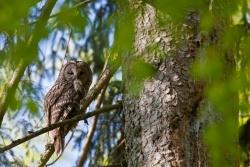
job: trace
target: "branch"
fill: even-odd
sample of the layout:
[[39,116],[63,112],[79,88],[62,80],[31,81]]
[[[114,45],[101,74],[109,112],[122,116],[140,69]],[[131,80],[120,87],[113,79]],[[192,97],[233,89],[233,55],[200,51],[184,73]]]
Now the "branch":
[[114,70],[106,69],[102,74],[100,78],[94,88],[91,89],[86,97],[84,103],[83,101],[82,107],[81,105],[82,110],[86,110],[88,106],[97,96],[100,92],[103,87],[107,84],[108,84],[109,81],[113,74],[113,73],[116,69]]
[[[85,161],[86,161],[87,155],[89,151],[91,143],[91,141],[93,137],[96,127],[98,119],[98,116],[94,116],[92,124],[87,135],[83,149],[78,162],[77,161],[77,166],[80,167],[82,167]],[[107,87],[108,87],[108,83],[106,83],[106,84],[101,91],[97,98],[96,103],[95,109],[99,109],[103,101]],[[102,73],[107,69],[108,62],[110,58],[110,55],[108,55],[105,62],[101,75],[102,77]]]
[[24,73],[26,66],[24,63],[25,62],[21,62],[15,71],[9,83],[6,84],[4,90],[6,90],[5,92],[3,91],[1,95],[0,108],[0,126],[1,128],[2,121],[8,107],[8,103],[14,95],[16,89]]
[[[91,141],[93,137],[96,127],[97,122],[98,120],[98,116],[94,116],[93,121],[90,128],[86,138],[84,146],[78,162],[77,167],[82,167],[87,158],[87,155],[89,151],[91,143]],[[102,103],[105,93],[106,90],[108,85],[105,85],[105,86],[102,90],[97,99],[96,109],[99,109]]]
[[54,146],[52,144],[48,144],[46,149],[43,155],[42,155],[38,164],[38,167],[42,167],[46,165],[46,163],[47,163],[54,152],[55,150],[54,151]]
[[[53,145],[49,145],[48,143],[49,147],[47,147],[45,151],[42,155],[40,161],[38,163],[38,167],[44,167],[48,161],[50,157],[51,157],[54,152],[54,147]],[[73,118],[72,119],[67,121],[67,122],[65,120],[65,123],[70,123],[73,122],[85,119],[87,118],[80,118],[77,116]],[[113,105],[114,108],[112,109],[119,108],[122,106],[120,102],[119,104],[116,104],[116,106]],[[104,110],[103,112],[99,112],[101,113],[111,110],[110,108],[109,110]],[[91,112],[92,113],[88,113],[85,115],[93,113]],[[92,114],[91,116],[93,116]],[[64,123],[63,125],[65,125]],[[72,120],[73,119],[75,120]]]
[[[20,81],[23,75],[25,70],[29,63],[28,62],[28,61],[21,60],[21,61],[18,66],[14,73],[14,74],[10,82],[5,85],[5,92],[3,91],[1,96],[2,96],[0,100],[0,127],[1,127],[3,119],[7,109],[8,109],[8,103],[13,97],[17,88],[18,84]],[[39,40],[41,36],[41,32],[44,31],[45,27],[46,24],[52,10],[56,2],[56,0],[48,0],[46,3],[37,23],[27,44],[28,48],[27,50],[32,47],[37,46]]]
[[93,116],[98,115],[102,113],[108,112],[114,109],[116,109],[121,108],[122,104],[120,103],[119,103],[112,105],[103,107],[103,108],[95,110],[95,111],[84,114],[81,114],[74,117],[70,119],[65,120],[54,124],[52,124],[49,126],[36,131],[22,138],[18,139],[14,141],[10,144],[2,148],[0,148],[0,153],[2,153],[8,150],[25,142],[33,138],[50,131],[54,129],[65,125],[73,122],[77,122],[83,120],[84,120]]
[[91,126],[89,129],[88,133],[85,140],[85,143],[83,144],[84,146],[78,162],[77,167],[82,167],[87,158],[88,153],[90,148],[92,139],[94,135],[94,131],[95,132],[98,119],[98,116],[94,116],[93,119]]

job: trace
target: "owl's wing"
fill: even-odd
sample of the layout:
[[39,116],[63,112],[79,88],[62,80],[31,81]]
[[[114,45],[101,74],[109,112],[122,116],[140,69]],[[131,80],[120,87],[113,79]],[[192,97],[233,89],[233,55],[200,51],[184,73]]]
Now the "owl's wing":
[[53,111],[51,110],[52,106],[54,106],[59,98],[62,94],[64,90],[65,85],[60,83],[55,85],[49,90],[50,91],[46,94],[45,98],[44,103],[45,114],[47,125],[50,125],[51,123],[51,115]]
[[75,92],[72,84],[70,83],[64,85],[64,88],[61,93],[60,95],[52,105],[51,104],[50,111],[51,116],[50,119],[50,123],[53,123],[64,120],[71,117],[73,113],[74,108],[78,107],[77,106],[76,104],[78,97],[77,93]]

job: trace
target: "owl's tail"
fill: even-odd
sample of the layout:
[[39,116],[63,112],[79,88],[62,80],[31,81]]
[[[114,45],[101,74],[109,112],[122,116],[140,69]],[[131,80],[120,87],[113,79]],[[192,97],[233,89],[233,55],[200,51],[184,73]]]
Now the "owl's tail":
[[60,132],[59,130],[58,134],[54,137],[54,145],[55,151],[57,155],[61,154],[64,149],[64,137]]

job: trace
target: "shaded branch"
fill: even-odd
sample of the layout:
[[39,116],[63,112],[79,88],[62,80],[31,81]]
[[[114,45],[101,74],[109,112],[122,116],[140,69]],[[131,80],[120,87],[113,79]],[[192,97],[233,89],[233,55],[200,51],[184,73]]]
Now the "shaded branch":
[[[2,93],[0,101],[0,127],[1,127],[3,119],[7,109],[8,109],[8,102],[12,99],[14,95],[18,85],[23,75],[26,68],[29,64],[30,60],[29,62],[27,61],[21,60],[21,61],[18,66],[14,73],[12,78],[11,81],[4,86],[5,88],[3,92]],[[28,39],[27,47],[30,48],[37,46],[39,40],[41,36],[41,32],[45,30],[45,26],[52,10],[57,0],[48,0],[45,5],[35,27],[29,40]]]
[[84,142],[82,151],[80,156],[79,159],[77,166],[78,167],[82,167],[87,158],[88,153],[90,148],[92,139],[94,135],[94,131],[95,133],[98,117],[99,116],[94,116],[93,119],[92,123],[89,129],[89,131],[85,139],[85,142]]
[[26,68],[26,64],[23,62],[21,62],[15,71],[9,83],[7,83],[4,87],[5,92],[3,91],[1,95],[0,108],[0,126],[1,128],[2,121],[8,107],[8,103],[10,100],[14,95],[16,89],[23,75]]
[[0,148],[0,153],[4,153],[3,152],[8,150],[25,142],[33,138],[50,131],[54,129],[65,125],[73,122],[77,122],[83,120],[84,120],[93,116],[103,113],[111,111],[111,110],[121,108],[122,104],[120,103],[112,105],[109,106],[106,106],[100,109],[94,110],[96,111],[90,112],[85,114],[85,113],[78,115],[70,119],[65,120],[54,124],[52,124],[49,126],[36,131],[22,138],[18,139],[14,141],[10,144],[4,147]]
[[106,84],[108,84],[109,81],[112,76],[114,71],[110,70],[111,69],[106,69],[102,74],[100,78],[96,84],[94,88],[91,89],[86,97],[84,102],[82,104],[81,108],[84,110],[86,110],[88,106],[97,96]]
[[[85,142],[84,147],[81,154],[78,162],[77,167],[82,167],[87,158],[87,155],[89,151],[91,143],[91,141],[93,137],[95,131],[98,118],[98,115],[96,115],[95,117],[94,115],[93,121],[86,138]],[[105,93],[106,89],[108,85],[104,85],[106,86],[103,88],[96,101],[97,101],[97,103],[95,109],[99,109],[102,103]]]
[[[77,161],[77,166],[80,167],[82,167],[85,161],[86,161],[87,155],[89,151],[91,143],[91,141],[93,137],[96,127],[98,119],[98,115],[96,116],[94,116],[92,124],[87,135],[83,149],[78,162]],[[101,91],[97,98],[96,103],[95,109],[99,109],[103,101],[107,87],[108,87],[108,81]],[[107,69],[108,62],[110,57],[110,55],[108,55],[104,65],[103,68],[102,73]],[[102,74],[100,75],[102,76]]]

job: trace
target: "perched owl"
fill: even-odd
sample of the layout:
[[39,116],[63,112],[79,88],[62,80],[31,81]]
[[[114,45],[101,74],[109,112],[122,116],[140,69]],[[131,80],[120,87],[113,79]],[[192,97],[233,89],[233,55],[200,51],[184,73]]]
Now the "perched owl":
[[[61,69],[58,77],[55,83],[45,96],[44,103],[45,114],[46,122],[48,126],[51,124],[67,119],[71,118],[78,114],[80,107],[80,102],[86,95],[91,84],[92,80],[92,73],[89,67],[85,62],[81,61],[70,61],[64,65]],[[52,138],[56,154],[60,154],[64,148],[64,138],[71,128],[77,125],[75,124],[66,125],[62,127],[53,130],[49,132],[49,136]]]

